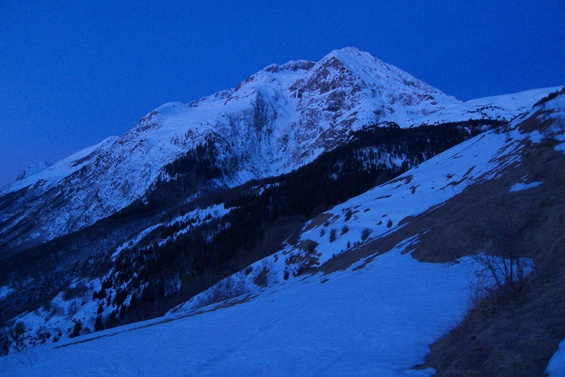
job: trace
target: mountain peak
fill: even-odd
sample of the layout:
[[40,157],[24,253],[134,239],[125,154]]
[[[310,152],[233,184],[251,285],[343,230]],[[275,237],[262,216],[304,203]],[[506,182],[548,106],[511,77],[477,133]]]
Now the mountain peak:
[[355,47],[345,47],[345,48],[333,50],[319,61],[322,65],[325,61],[338,60],[351,69],[366,67],[378,67],[383,71],[389,70],[398,73],[402,72],[403,74],[407,74],[407,73],[375,57],[371,54],[369,52],[363,51]]
[[367,52],[363,51],[356,47],[349,46],[339,49],[335,49],[325,56],[322,60],[328,58],[334,57],[339,59],[343,58],[347,59],[348,58],[357,58],[365,56],[369,56],[373,58],[372,55]]
[[263,71],[276,73],[282,71],[291,71],[295,72],[301,70],[307,71],[315,65],[315,62],[310,61],[306,60],[300,60],[296,61],[290,61],[281,65],[273,64],[266,67]]
[[17,178],[18,181],[21,180],[25,179],[42,171],[48,168],[50,166],[44,161],[40,161],[26,168]]
[[419,91],[431,93],[443,96],[451,103],[458,103],[459,101],[426,83],[418,79],[409,73],[402,70],[375,57],[369,53],[361,50],[355,47],[344,47],[346,48],[334,50],[323,58],[319,63],[322,64],[337,60],[347,69],[357,75],[362,79],[369,84],[375,85],[393,90],[397,90],[403,87],[410,87]]

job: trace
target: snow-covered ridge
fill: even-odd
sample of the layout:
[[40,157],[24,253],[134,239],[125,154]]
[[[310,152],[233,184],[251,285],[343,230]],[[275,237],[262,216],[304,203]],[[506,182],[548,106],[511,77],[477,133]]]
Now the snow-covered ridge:
[[44,187],[49,187],[56,184],[63,179],[75,172],[89,163],[98,155],[108,150],[111,145],[119,139],[116,135],[105,139],[99,143],[90,147],[83,149],[51,166],[42,169],[34,174],[28,175],[19,180],[0,189],[0,196],[4,195],[7,193],[19,190],[41,182]]
[[21,180],[27,178],[44,170],[50,166],[44,161],[39,161],[39,162],[26,168],[26,170],[21,173],[17,178],[17,180]]
[[[461,102],[452,97],[447,95],[439,90],[394,66],[386,63],[381,60],[374,57],[370,54],[353,47],[347,47],[340,50],[334,50],[321,61],[335,59],[340,61],[350,70],[357,73],[363,81],[392,89],[396,86],[399,87],[406,85],[419,89],[431,95],[435,94],[444,98],[441,99],[455,103]],[[394,81],[398,85],[391,85]]]
[[489,119],[504,121],[510,121],[523,114],[529,112],[533,105],[545,97],[550,93],[557,91],[564,87],[555,87],[536,89],[510,94],[480,98],[449,106],[431,114],[417,124],[429,124],[431,125],[458,121],[462,119],[474,120]]

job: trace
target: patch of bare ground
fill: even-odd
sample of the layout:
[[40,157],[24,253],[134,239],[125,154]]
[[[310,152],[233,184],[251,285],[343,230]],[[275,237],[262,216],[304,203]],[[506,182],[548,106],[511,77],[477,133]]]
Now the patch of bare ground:
[[[481,301],[477,300],[460,325],[430,347],[432,351],[422,368],[434,367],[438,376],[542,376],[550,358],[557,349],[559,342],[565,338],[565,194],[565,154],[555,151],[551,142],[543,144],[526,144],[521,152],[522,160],[509,166],[493,180],[474,185],[444,204],[406,221],[403,227],[333,258],[319,268],[324,274],[346,269],[358,262],[370,263],[376,256],[390,250],[404,239],[418,235],[412,256],[421,261],[441,263],[452,261],[463,256],[485,251],[505,257],[527,257],[533,259],[536,269],[517,290],[502,289]],[[539,186],[516,192],[510,192],[510,188],[517,182],[529,183],[534,181],[544,182]]]
[[[405,232],[394,232],[388,233],[381,237],[367,242],[349,250],[347,252],[336,255],[319,267],[319,272],[320,271],[327,275],[339,271],[344,271],[359,261],[364,260],[364,265],[375,259],[377,256],[390,250],[399,243],[408,237]],[[358,267],[355,269],[359,269],[363,267]]]
[[[430,230],[422,235],[413,256],[422,261],[443,262],[468,254],[486,250],[505,257],[514,256],[532,258],[536,266],[535,270],[518,289],[501,289],[481,300],[477,300],[460,325],[433,345],[424,367],[433,367],[437,372],[436,376],[542,376],[550,358],[557,349],[559,342],[565,338],[565,196],[562,191],[565,186],[565,155],[554,151],[551,145],[529,145],[524,149],[522,163],[508,168],[500,178],[470,188],[435,211],[419,217],[416,221]],[[526,182],[537,181],[543,182],[540,186],[517,192],[510,192],[510,187],[521,179]]]
[[306,227],[304,230],[304,232],[308,231],[314,228],[323,224],[330,219],[333,215],[329,213],[322,213],[314,218]]
[[393,179],[385,183],[385,185],[389,185],[397,183],[404,184],[408,184],[412,181],[413,177],[412,175],[408,175],[406,176],[402,176],[398,178]]

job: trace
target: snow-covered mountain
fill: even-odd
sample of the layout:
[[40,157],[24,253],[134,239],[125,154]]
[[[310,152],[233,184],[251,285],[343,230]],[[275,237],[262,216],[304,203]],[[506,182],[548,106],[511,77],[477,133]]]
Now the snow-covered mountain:
[[40,161],[35,164],[30,166],[20,174],[17,178],[17,180],[22,180],[27,178],[44,170],[48,168],[48,164],[44,161]]
[[270,66],[250,77],[236,87],[187,104],[171,103],[162,106],[143,117],[135,128],[118,138],[114,137],[74,155],[38,173],[0,189],[0,244],[11,250],[17,250],[77,231],[117,212],[138,200],[145,201],[158,186],[176,179],[179,173],[165,167],[186,157],[206,160],[205,164],[216,167],[218,171],[206,177],[193,177],[194,185],[181,194],[186,197],[197,197],[204,191],[222,187],[232,187],[251,180],[289,172],[312,161],[322,153],[345,143],[354,131],[368,124],[393,122],[403,127],[421,124],[432,124],[473,119],[511,120],[553,89],[545,89],[463,103],[426,84],[407,73],[353,47],[331,52],[319,62],[299,61]]
[[[433,374],[542,375],[546,367],[551,376],[560,376],[564,350],[553,355],[565,335],[563,298],[565,293],[565,262],[563,244],[565,224],[565,200],[561,192],[565,179],[565,93],[554,98],[545,100],[512,121],[509,125],[482,133],[422,163],[398,177],[323,212],[308,221],[276,252],[251,264],[158,319],[109,330],[71,340],[65,340],[66,316],[75,316],[76,322],[89,327],[95,319],[95,307],[100,303],[99,316],[108,314],[101,304],[120,293],[97,279],[82,278],[52,300],[52,305],[18,316],[20,336],[33,328],[32,341],[59,337],[63,341],[0,359],[0,371],[6,375],[39,375],[47,373],[97,375],[193,375],[258,374],[428,376]],[[528,269],[514,279],[524,283],[497,297],[496,302],[464,319],[478,288],[487,289],[495,282],[482,280],[491,272],[478,259],[465,256],[483,252],[496,253],[500,263],[509,260]],[[205,220],[230,214],[221,204],[181,216]],[[429,360],[430,346],[455,328],[459,329],[446,345],[435,343],[430,355],[440,352],[444,365]],[[13,287],[3,287],[4,296],[12,294]],[[503,269],[497,277],[510,278]],[[49,333],[60,326],[60,335]]]
[[[233,326],[261,306],[261,331],[232,333],[229,352],[181,371],[205,374],[239,367],[243,374],[259,373],[264,365],[233,362],[245,359],[242,336],[261,348],[271,336],[281,337],[282,357],[266,351],[264,361],[281,360],[303,346],[304,322],[321,340],[307,355],[318,367],[303,359],[298,368],[310,368],[315,375],[330,370],[323,347],[335,333],[343,340],[331,353],[343,368],[352,354],[343,351],[347,343],[363,350],[357,360],[363,371],[396,375],[403,373],[428,375],[439,363],[431,358],[419,373],[410,369],[428,353],[428,347],[460,322],[469,299],[469,275],[481,268],[467,255],[487,251],[517,263],[537,266],[522,302],[541,301],[551,289],[542,290],[540,283],[561,279],[562,208],[564,119],[563,88],[557,87],[462,102],[353,47],[332,52],[318,62],[298,61],[266,67],[234,88],[186,104],[169,102],[146,115],[125,135],[104,140],[49,167],[39,166],[0,192],[0,355],[167,314],[165,319],[188,328],[204,320],[202,331],[211,333],[216,320]],[[565,333],[552,318],[564,318],[558,306],[547,305],[547,298],[536,306],[545,310],[544,325],[552,334],[538,333],[555,344]],[[416,335],[395,345],[381,342],[381,335],[399,327]],[[371,315],[362,311],[339,312],[342,299],[352,309],[371,299],[368,311],[377,313],[371,322],[358,321]],[[425,326],[413,330],[419,318],[403,315],[394,324],[385,320],[398,311],[423,313]],[[473,354],[459,338],[446,340],[445,348]],[[367,356],[377,346],[391,351],[379,360]],[[400,348],[410,350],[391,367],[387,362]],[[422,280],[431,284],[420,290],[393,290],[394,285],[417,288]],[[0,373],[13,371],[11,361],[0,360]],[[212,342],[202,351],[216,354],[222,344]],[[101,335],[104,346],[108,335],[123,335],[120,329]],[[39,373],[47,358],[28,370]],[[302,322],[290,331],[288,318]],[[352,322],[340,330],[339,317]],[[506,313],[499,309],[485,324]],[[110,374],[125,374],[123,369],[108,369]],[[371,281],[378,281],[380,289],[370,290]],[[240,329],[250,329],[259,322],[249,322]],[[280,367],[280,375],[297,371]],[[522,321],[541,320],[533,314]],[[159,320],[141,326],[161,326]],[[301,307],[311,308],[311,312],[295,311]],[[153,375],[145,364],[140,370]],[[330,297],[340,297],[323,307]],[[221,308],[243,303],[225,311]],[[231,338],[224,332],[218,339]]]

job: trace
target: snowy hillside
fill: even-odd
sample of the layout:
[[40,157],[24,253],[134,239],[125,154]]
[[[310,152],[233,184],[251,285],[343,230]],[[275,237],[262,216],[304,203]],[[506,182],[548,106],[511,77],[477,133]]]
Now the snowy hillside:
[[222,285],[238,287],[240,293],[248,289],[256,288],[255,279],[267,265],[269,278],[277,282],[294,275],[299,275],[308,268],[322,266],[333,258],[395,231],[415,217],[444,203],[470,186],[495,177],[508,165],[519,161],[518,153],[521,148],[520,140],[525,136],[515,130],[514,138],[508,139],[505,134],[494,132],[485,133],[456,146],[396,178],[325,212],[308,222],[296,243],[288,246],[265,261],[257,262],[253,267],[253,274],[246,270],[231,277],[225,282],[194,298],[185,304],[186,308],[193,309],[210,300],[208,295],[215,295],[218,290],[223,290]]
[[560,368],[561,353],[548,362],[565,336],[565,306],[553,304],[565,296],[565,199],[561,193],[565,183],[565,88],[555,87],[462,102],[353,47],[332,52],[318,62],[300,61],[268,66],[233,88],[189,103],[168,103],[147,114],[125,136],[109,138],[51,166],[39,165],[0,192],[0,357],[0,375],[80,374],[91,375],[132,375],[319,374],[431,375],[435,369],[440,377],[485,371],[493,365],[506,368],[512,376],[531,376]]
[[[164,375],[199,374],[221,374],[231,371],[244,375],[266,372],[269,367],[276,366],[271,374],[280,375],[309,371],[312,376],[335,370],[397,375],[423,361],[428,344],[436,340],[458,321],[468,304],[468,288],[473,267],[470,262],[453,265],[419,264],[408,254],[402,255],[401,251],[409,251],[416,239],[405,240],[389,253],[379,257],[365,268],[356,271],[363,263],[352,266],[344,272],[327,275],[319,274],[303,279],[286,278],[294,276],[307,258],[315,257],[317,266],[348,250],[354,243],[365,242],[397,228],[400,220],[419,213],[450,198],[480,176],[498,166],[489,163],[505,144],[505,135],[489,134],[469,141],[431,160],[396,180],[351,200],[320,216],[328,219],[317,226],[308,225],[300,241],[314,240],[317,246],[313,252],[291,247],[255,264],[251,273],[242,272],[190,301],[185,307],[177,309],[170,319],[189,314],[198,309],[220,290],[230,294],[230,289],[247,295],[237,299],[250,302],[158,325],[168,319],[155,321],[155,326],[128,332],[120,328],[118,337],[106,337],[79,345],[50,350],[41,348],[31,351],[33,362],[23,362],[25,374],[41,373],[49,359],[72,361],[65,367],[56,362],[62,373],[72,373],[84,361],[92,374],[154,374],[154,365],[160,365],[163,358],[177,358],[184,353],[185,360],[181,363],[166,363],[170,366],[157,372]],[[73,352],[85,352],[80,347],[102,350],[114,350],[103,357],[108,361],[101,365],[96,359],[86,362]],[[0,359],[9,375],[12,366],[21,362],[21,355]],[[146,344],[150,339],[160,350],[132,349],[133,344]],[[266,272],[266,291],[255,284],[259,275]],[[452,184],[464,176],[468,179],[455,189],[451,189]],[[197,352],[191,353],[195,340],[199,344]],[[332,229],[338,230],[335,242],[331,237]],[[364,229],[369,229],[367,238],[363,239]],[[429,375],[430,371],[422,371],[421,375]],[[24,323],[32,324],[23,316]],[[182,339],[171,334],[182,334]],[[259,360],[251,364],[250,358]]]
[[39,347],[22,354],[15,354],[0,359],[0,370],[3,376],[56,374],[60,375],[105,376],[130,376],[149,375],[158,376],[265,375],[278,376],[299,375],[308,376],[331,375],[430,376],[431,370],[411,371],[412,367],[423,362],[430,343],[437,339],[456,324],[467,306],[469,278],[474,267],[467,263],[452,265],[422,264],[400,252],[410,249],[412,241],[408,240],[358,272],[351,269],[328,276],[318,275],[291,281],[263,291],[258,297],[240,297],[242,302],[203,308],[201,314],[170,315],[160,319],[82,337],[76,341]]
[[[487,132],[454,147],[396,178],[325,212],[305,224],[297,240],[276,253],[251,265],[180,306],[162,318],[96,333],[0,358],[0,371],[5,375],[81,374],[86,375],[290,375],[329,375],[430,376],[436,371],[424,364],[431,345],[459,324],[471,304],[470,300],[481,265],[468,256],[444,264],[419,262],[413,256],[423,238],[437,226],[429,222],[412,234],[410,226],[415,220],[458,204],[452,200],[465,195],[500,195],[538,197],[545,191],[559,190],[548,175],[530,176],[521,171],[536,158],[530,148],[541,148],[554,159],[561,158],[565,137],[563,126],[564,95],[556,99],[539,106],[513,122],[507,129]],[[562,356],[558,352],[547,366],[552,376],[559,376]],[[506,188],[501,192],[483,191],[481,187],[496,183]]]

